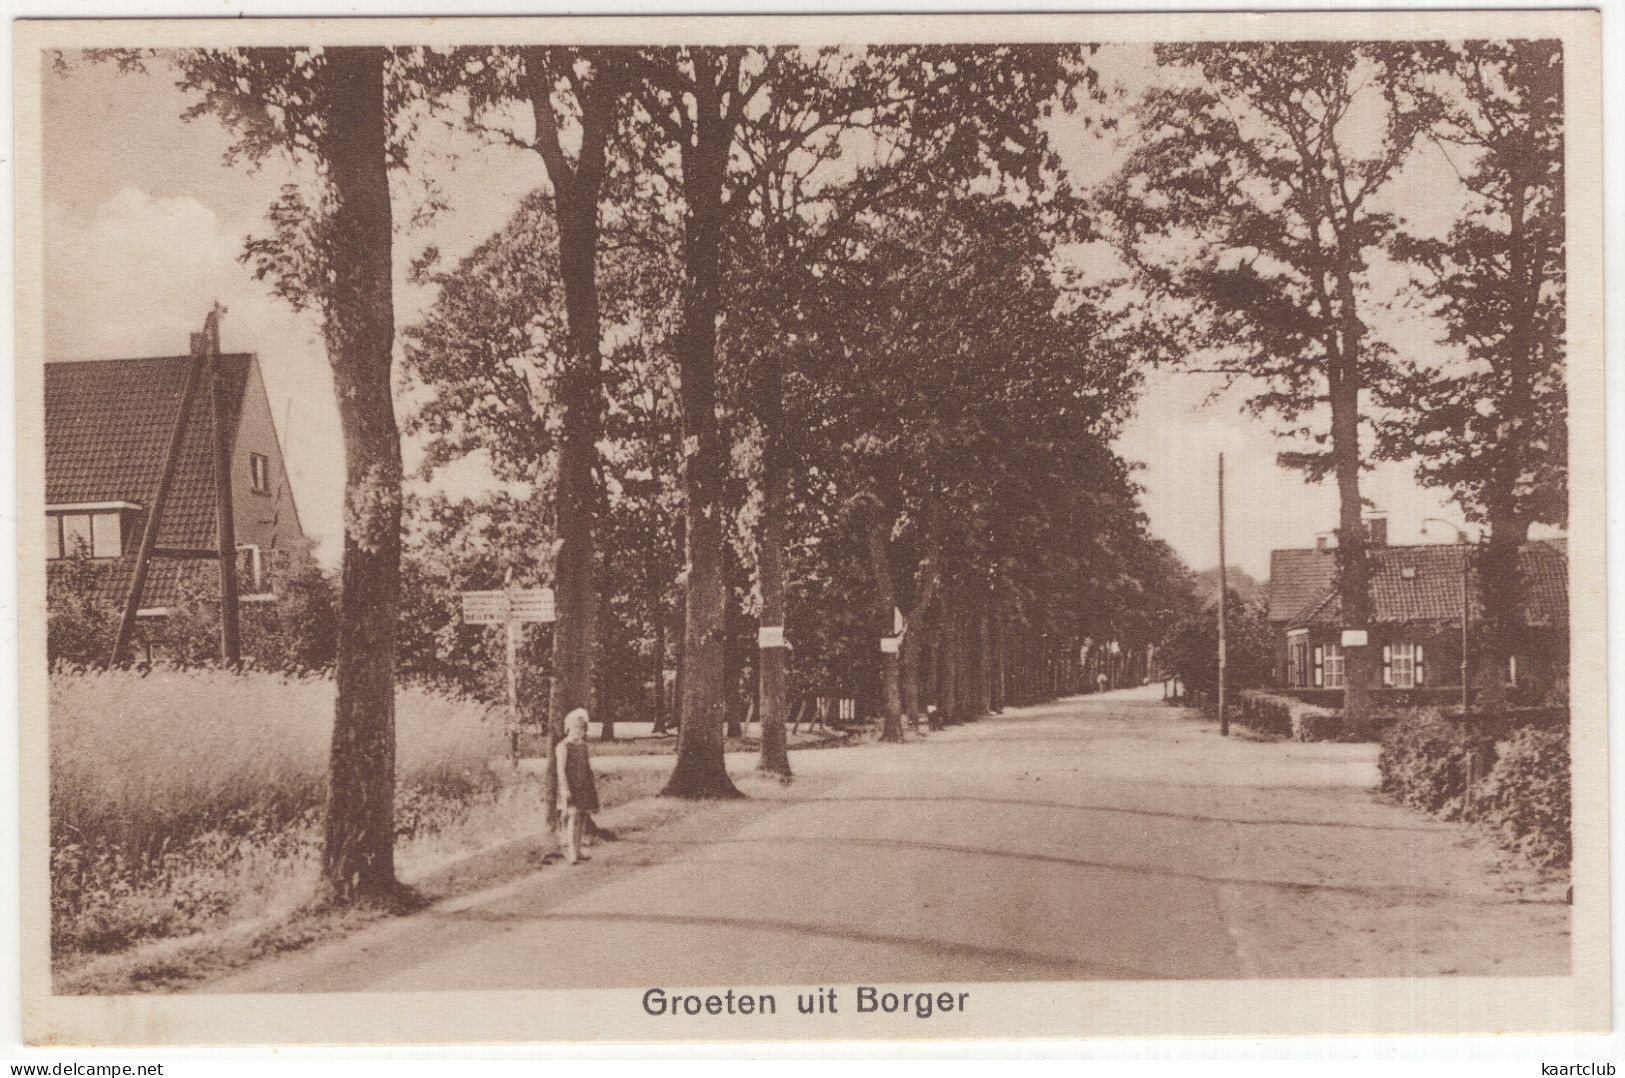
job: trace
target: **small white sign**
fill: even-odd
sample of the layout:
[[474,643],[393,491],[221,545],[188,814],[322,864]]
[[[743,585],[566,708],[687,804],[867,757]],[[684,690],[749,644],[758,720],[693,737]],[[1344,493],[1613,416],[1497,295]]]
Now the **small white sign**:
[[469,624],[500,624],[508,621],[521,622],[551,622],[556,620],[553,591],[549,588],[465,592],[461,594],[463,621]]
[[760,649],[782,648],[787,646],[783,626],[760,626],[758,636],[758,645]]
[[513,620],[524,622],[552,622],[556,618],[554,592],[549,588],[519,590],[513,591],[510,613]]
[[1368,632],[1364,629],[1343,629],[1341,635],[1341,645],[1345,647],[1362,647],[1368,644]]
[[899,652],[900,644],[900,637],[892,636],[880,637],[880,651],[884,654],[894,654]]

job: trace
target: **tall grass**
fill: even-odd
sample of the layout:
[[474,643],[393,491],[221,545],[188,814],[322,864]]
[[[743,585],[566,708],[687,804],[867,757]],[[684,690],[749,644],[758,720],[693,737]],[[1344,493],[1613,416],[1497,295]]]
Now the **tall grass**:
[[[328,677],[161,669],[146,673],[131,671],[63,672],[51,677],[49,708],[53,939],[66,950],[110,951],[139,940],[187,931],[269,900],[270,893],[302,877],[313,863],[336,689]],[[477,703],[408,687],[397,693],[397,836],[408,837],[444,824],[470,803],[496,791],[503,781],[504,728],[500,718]]]

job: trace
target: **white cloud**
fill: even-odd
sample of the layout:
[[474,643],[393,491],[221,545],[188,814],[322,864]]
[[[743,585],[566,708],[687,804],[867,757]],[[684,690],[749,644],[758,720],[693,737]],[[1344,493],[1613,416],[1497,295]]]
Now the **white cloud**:
[[342,495],[342,447],[325,352],[314,318],[293,313],[237,260],[245,237],[223,223],[213,210],[192,196],[160,197],[126,186],[86,215],[73,213],[63,203],[47,202],[45,218],[45,348],[50,360],[130,357],[184,354],[214,301],[223,304],[222,345],[226,350],[258,353],[276,421],[283,432],[293,489],[306,530],[315,537],[333,537],[323,545],[323,556],[336,560]]

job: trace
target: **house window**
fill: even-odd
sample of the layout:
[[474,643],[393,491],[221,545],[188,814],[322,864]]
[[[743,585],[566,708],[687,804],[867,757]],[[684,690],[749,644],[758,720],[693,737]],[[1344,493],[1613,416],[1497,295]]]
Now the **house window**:
[[122,539],[121,514],[116,512],[48,514],[47,557],[51,559],[70,558],[80,555],[96,558],[116,558],[122,554]]
[[65,514],[60,517],[62,557],[71,558],[81,555],[90,556],[93,551],[93,540],[91,526],[91,518],[89,514]]
[[1424,657],[1422,645],[1411,642],[1397,642],[1384,647],[1384,684],[1396,688],[1413,688],[1424,684]]
[[257,453],[250,453],[251,484],[253,491],[264,494],[270,492],[270,475],[269,460],[266,455]]
[[91,515],[92,555],[98,558],[118,558],[122,553],[122,540],[121,515],[116,512],[99,512]]
[[1341,644],[1326,644],[1324,658],[1324,684],[1325,688],[1341,689],[1345,687],[1345,662],[1343,650]]

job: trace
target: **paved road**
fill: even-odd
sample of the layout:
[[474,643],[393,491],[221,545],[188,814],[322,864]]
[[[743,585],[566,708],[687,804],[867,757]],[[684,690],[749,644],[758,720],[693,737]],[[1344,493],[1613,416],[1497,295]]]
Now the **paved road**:
[[1374,800],[1375,747],[1270,743],[1218,737],[1215,727],[1158,703],[1154,689],[1080,698],[1010,713],[914,742],[796,753],[797,782],[785,788],[741,775],[751,801],[704,805],[597,849],[590,866],[546,868],[503,886],[209,983],[203,991],[406,990],[736,984],[1031,980],[1562,973],[1568,966],[1568,908],[1550,888],[1494,871],[1491,851],[1464,841],[1462,830]]

